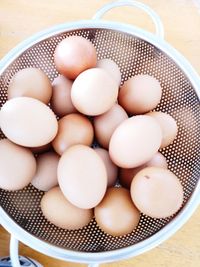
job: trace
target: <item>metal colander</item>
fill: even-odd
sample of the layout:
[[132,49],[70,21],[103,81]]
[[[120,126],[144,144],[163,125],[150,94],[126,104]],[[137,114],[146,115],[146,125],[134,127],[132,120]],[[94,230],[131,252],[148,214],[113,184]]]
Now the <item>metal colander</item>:
[[[139,74],[147,74],[152,75],[159,80],[163,89],[162,99],[156,110],[162,111],[172,115],[176,119],[179,129],[177,138],[173,143],[161,151],[167,159],[169,169],[179,177],[184,189],[184,202],[180,211],[173,216],[166,219],[154,219],[142,214],[139,224],[136,230],[130,234],[120,237],[113,237],[100,230],[94,219],[89,225],[80,230],[72,231],[63,230],[48,222],[44,217],[40,208],[40,203],[43,193],[30,185],[23,190],[12,192],[0,190],[0,213],[2,217],[0,221],[11,233],[28,245],[47,254],[58,258],[84,262],[109,261],[138,254],[154,246],[165,239],[179,228],[191,214],[194,209],[198,204],[197,196],[199,189],[200,163],[200,108],[198,94],[200,87],[197,75],[188,63],[175,51],[160,38],[131,26],[121,24],[96,21],[86,21],[60,26],[41,34],[25,43],[21,49],[14,50],[6,60],[2,63],[0,77],[0,103],[1,107],[7,100],[7,89],[12,76],[21,69],[28,67],[36,67],[42,69],[52,81],[58,74],[53,62],[53,56],[55,48],[60,41],[70,35],[78,35],[89,39],[96,47],[98,59],[111,58],[119,65],[122,75],[122,83],[130,77]],[[2,132],[0,138],[4,138]]]

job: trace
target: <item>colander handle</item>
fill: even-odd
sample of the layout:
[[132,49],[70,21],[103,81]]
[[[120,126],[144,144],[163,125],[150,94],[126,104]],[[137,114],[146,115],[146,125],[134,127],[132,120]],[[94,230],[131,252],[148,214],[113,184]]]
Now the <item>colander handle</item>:
[[19,244],[17,239],[14,239],[16,238],[12,235],[11,234],[10,243],[10,256],[12,264],[12,266],[17,267],[21,267],[19,260],[19,255],[18,248]]
[[140,2],[132,0],[119,0],[107,4],[100,8],[93,17],[92,19],[96,20],[100,20],[105,13],[112,9],[116,7],[125,6],[130,6],[135,7],[141,9],[147,13],[151,18],[155,26],[156,30],[156,35],[160,37],[160,38],[164,38],[164,28],[160,18],[156,12],[148,6]]
[[[10,256],[12,264],[13,267],[21,267],[19,260],[19,253],[18,249],[19,245],[19,241],[12,235],[11,234],[10,245]],[[93,263],[92,263],[87,266],[89,267],[99,267],[99,264]]]

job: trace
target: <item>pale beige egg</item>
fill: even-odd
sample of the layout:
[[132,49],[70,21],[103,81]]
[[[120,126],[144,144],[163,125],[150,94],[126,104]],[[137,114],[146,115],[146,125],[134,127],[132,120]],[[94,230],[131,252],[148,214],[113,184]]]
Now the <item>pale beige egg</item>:
[[60,157],[54,152],[48,152],[40,155],[39,154],[36,160],[37,162],[37,167],[36,172],[31,182],[33,186],[40,190],[45,191],[47,191],[54,187],[58,184],[57,173],[57,168],[59,160]]
[[157,106],[161,99],[162,93],[162,89],[160,85],[159,81],[152,76],[148,75],[144,75],[140,74],[142,75],[137,75],[132,77],[123,84],[119,92],[119,103],[128,113],[133,114],[142,114],[147,112],[153,109]]
[[56,115],[57,115],[60,117],[62,117],[68,114],[76,112],[76,110],[72,103],[71,98],[71,93],[72,81],[62,75],[60,75],[56,78],[55,78],[52,84],[52,90],[53,88],[51,102],[51,106]]
[[134,203],[139,210],[145,214],[154,218],[165,218],[171,216],[175,213],[180,209],[183,202],[183,198],[184,194],[182,185],[176,175],[169,170],[161,168],[155,167],[147,167],[140,171],[136,175],[132,181],[131,186],[131,196]]
[[7,139],[2,139],[0,142],[0,188],[7,190],[18,190],[22,189],[28,185],[31,181],[35,174],[36,170],[36,161],[34,156],[31,151],[27,148],[25,148],[13,143]]
[[14,98],[15,97],[19,97],[23,96],[30,97],[37,99],[47,104],[50,100],[52,93],[52,88],[51,83],[47,75],[41,70],[37,68],[29,67],[31,68],[26,68],[19,71],[13,76],[11,81],[8,87],[8,99]]
[[99,155],[91,148],[87,146],[81,145],[75,145],[66,150],[63,155],[62,155],[58,165],[58,182],[63,193],[68,200],[74,205],[80,208],[89,209],[94,207],[99,204],[103,197],[106,191],[107,185],[107,174],[105,166],[103,161]]
[[96,66],[97,61],[97,57],[96,50],[92,43],[88,40],[85,38],[81,36],[69,36],[60,42],[55,49],[54,60],[57,70],[62,74],[72,80],[76,78],[79,74],[85,70]]
[[109,146],[109,153],[112,160],[117,166],[124,168],[133,168],[141,165],[151,159],[153,155],[157,152],[160,147],[162,137],[162,133],[159,125],[154,119],[149,116],[145,115],[138,115],[125,120],[116,128],[111,138]]
[[93,210],[91,209],[81,209],[71,204],[64,196],[62,192],[59,187],[54,187],[49,191],[45,193],[41,201],[41,207],[43,214],[46,218],[48,221],[52,223],[58,227],[69,230],[75,230],[80,229],[87,225],[91,220],[93,216]]
[[114,104],[112,108],[105,113],[101,115],[94,117],[93,123],[94,123],[95,136],[99,144],[105,148],[108,148],[109,146],[110,139],[114,131],[121,122],[122,122],[129,117],[128,116],[124,109],[119,105],[117,104],[118,103]]
[[72,102],[76,109],[80,112],[86,115],[94,116],[99,115],[103,113],[108,111],[114,104],[117,100],[118,92],[118,85],[116,81],[103,69],[99,68],[93,68],[87,70],[83,72],[77,77],[72,86],[71,95]]
[[120,86],[121,80],[121,73],[119,67],[112,59],[106,58],[104,59],[98,60],[97,63],[96,67],[104,69],[114,78],[117,83],[119,87]]
[[102,148],[96,148],[94,149],[101,158],[103,161],[105,165],[107,173],[108,182],[107,186],[109,187],[114,186],[117,180],[118,171],[118,167],[114,164],[110,158],[109,153],[108,151]]
[[41,146],[47,144],[53,140],[57,133],[58,128],[58,124],[55,115],[49,107],[40,101],[36,99],[27,97],[19,97],[8,100],[2,107],[0,113],[0,125],[1,129],[7,138],[8,138],[13,142],[20,145],[28,147],[36,147]]
[[58,132],[55,138],[52,143],[52,145],[55,151],[60,155],[62,155],[70,146],[78,144],[81,144],[90,146],[92,143],[94,134],[93,127],[89,119],[83,115],[79,114],[69,114],[60,119],[58,123]]
[[176,122],[174,118],[170,115],[166,113],[162,112],[158,111],[160,112],[153,111],[155,112],[150,112],[146,114],[146,115],[150,116],[155,119],[160,126],[160,127],[162,131],[162,137],[161,148],[163,148],[167,146],[173,142],[177,135],[178,131],[177,123]]
[[128,169],[120,168],[119,171],[119,181],[121,185],[129,189],[131,185],[131,183],[134,177],[138,172],[146,167],[152,167],[150,166],[157,167],[166,168],[166,170],[168,166],[166,158],[159,152],[157,152],[150,160],[143,164],[135,168]]
[[137,226],[139,222],[140,217],[140,213],[133,203],[131,199],[130,193],[127,189],[121,188],[109,188],[107,191],[105,196],[99,205],[95,209],[94,214],[95,212],[95,218],[99,226],[104,232],[113,236],[120,236],[128,234],[132,232]]

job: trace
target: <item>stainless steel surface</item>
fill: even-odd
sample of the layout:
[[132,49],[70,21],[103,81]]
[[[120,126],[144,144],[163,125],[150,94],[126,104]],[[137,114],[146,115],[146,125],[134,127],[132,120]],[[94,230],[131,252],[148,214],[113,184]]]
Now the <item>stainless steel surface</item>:
[[[168,161],[169,167],[180,179],[184,188],[184,205],[186,205],[194,190],[199,179],[200,170],[199,166],[200,158],[200,109],[199,100],[189,79],[173,61],[160,50],[151,44],[136,37],[125,33],[112,30],[100,29],[83,29],[81,30],[71,31],[51,37],[35,45],[20,55],[17,59],[13,61],[0,77],[0,86],[1,90],[0,101],[1,105],[7,100],[7,89],[11,78],[18,70],[32,66],[40,68],[53,80],[58,74],[53,63],[53,55],[56,45],[64,38],[71,35],[80,35],[91,40],[97,49],[98,58],[111,58],[116,61],[120,68],[122,73],[122,83],[130,77],[137,74],[146,73],[154,76],[160,81],[163,89],[163,95],[160,103],[156,110],[160,110],[172,114],[177,121],[179,128],[179,132],[177,138],[173,144],[162,150]],[[150,237],[168,224],[175,216],[165,219],[155,219],[142,215],[139,225],[135,231],[127,236],[119,237],[113,237],[106,234],[101,231],[94,220],[86,227],[81,230],[73,231],[63,230],[49,223],[42,214],[40,207],[40,200],[43,194],[31,185],[23,190],[15,192],[11,192],[0,190],[0,202],[1,206],[13,219],[18,224],[25,230],[37,237],[53,245],[72,250],[84,252],[97,252],[108,251],[126,247],[142,241]],[[5,137],[1,132],[1,138]]]

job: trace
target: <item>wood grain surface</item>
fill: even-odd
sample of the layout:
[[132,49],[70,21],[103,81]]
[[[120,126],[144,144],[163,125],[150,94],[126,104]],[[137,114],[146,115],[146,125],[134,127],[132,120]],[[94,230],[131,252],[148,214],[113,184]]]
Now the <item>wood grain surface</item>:
[[[21,41],[37,32],[60,23],[70,22],[85,19],[89,19],[94,15],[96,10],[110,1],[106,0],[33,0],[0,0],[0,58]],[[185,56],[200,75],[200,0],[143,0],[142,2],[147,4],[153,8],[160,16],[163,22],[165,30],[165,39]],[[172,237],[156,248],[144,254],[128,260],[107,264],[100,265],[103,267],[126,267],[130,266],[143,267],[196,267],[200,266],[200,209],[199,207],[190,220]],[[149,17],[141,11],[128,7],[122,7],[108,12],[104,17],[104,19],[132,24],[153,32],[154,26]],[[85,265],[59,261],[41,254],[22,244],[20,246],[20,254],[32,257],[39,261],[46,267],[80,267]],[[0,226],[0,256],[9,255],[9,234]]]

